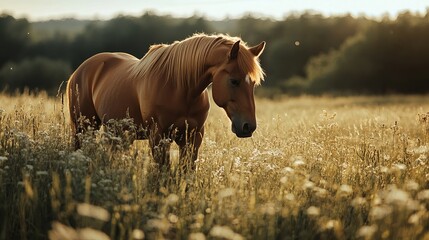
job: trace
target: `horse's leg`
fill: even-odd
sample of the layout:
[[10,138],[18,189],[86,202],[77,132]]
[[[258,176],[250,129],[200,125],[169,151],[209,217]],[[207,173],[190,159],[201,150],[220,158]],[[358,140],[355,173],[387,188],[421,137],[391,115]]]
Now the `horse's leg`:
[[158,163],[161,168],[164,167],[169,168],[170,166],[170,148],[171,142],[167,139],[162,138],[160,134],[156,134],[149,137],[149,142],[152,152],[153,157],[156,163]]
[[69,108],[72,125],[72,130],[74,141],[74,146],[75,150],[80,149],[82,146],[81,140],[79,137],[80,134],[84,134],[91,125],[94,129],[98,129],[101,125],[101,120],[98,116],[90,93],[89,94],[88,89],[82,88],[83,84],[78,84],[83,80],[74,73],[69,80],[67,87],[67,93],[69,101]]
[[195,161],[197,160],[198,156],[198,152],[199,148],[201,145],[204,134],[204,127],[203,127],[198,131],[195,129],[190,131],[190,132],[183,134],[178,138],[176,138],[176,143],[177,143],[179,147],[180,159],[180,164],[184,170],[185,172],[189,170],[187,169],[195,170]]

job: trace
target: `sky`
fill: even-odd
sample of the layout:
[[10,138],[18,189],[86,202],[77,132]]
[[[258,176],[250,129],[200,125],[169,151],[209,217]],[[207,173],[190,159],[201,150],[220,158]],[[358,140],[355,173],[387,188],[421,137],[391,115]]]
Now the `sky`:
[[326,15],[339,15],[349,13],[355,16],[363,15],[375,18],[388,14],[392,17],[405,10],[409,10],[415,12],[426,13],[426,9],[429,9],[429,0],[151,0],[149,1],[145,0],[0,0],[0,13],[6,13],[11,14],[16,17],[26,17],[33,21],[64,18],[71,17],[82,19],[108,19],[116,16],[120,14],[133,15],[137,16],[149,10],[159,14],[170,14],[174,16],[183,17],[191,16],[195,14],[201,15],[211,19],[222,19],[226,17],[237,18],[249,13],[253,13],[257,16],[269,17],[277,19],[281,19],[292,12],[302,12],[306,10],[311,10]]

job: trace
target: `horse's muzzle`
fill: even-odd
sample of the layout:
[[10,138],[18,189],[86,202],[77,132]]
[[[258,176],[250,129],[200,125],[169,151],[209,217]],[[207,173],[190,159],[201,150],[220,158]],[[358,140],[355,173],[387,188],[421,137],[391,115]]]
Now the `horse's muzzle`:
[[232,132],[236,134],[236,136],[240,138],[244,138],[251,137],[256,128],[256,124],[252,124],[245,121],[233,120],[232,121]]

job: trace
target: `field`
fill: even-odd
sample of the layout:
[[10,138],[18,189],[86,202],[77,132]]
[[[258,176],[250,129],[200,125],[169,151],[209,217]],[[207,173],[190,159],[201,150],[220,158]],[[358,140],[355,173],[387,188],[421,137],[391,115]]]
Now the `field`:
[[83,150],[72,150],[67,111],[60,98],[49,98],[43,94],[35,96],[26,94],[13,97],[0,94],[0,239],[265,239],[429,239],[429,96],[347,97],[336,98],[320,97],[286,98],[274,101],[259,99],[256,104],[257,108],[258,128],[253,137],[248,139],[238,139],[231,133],[229,121],[223,111],[213,104],[206,127],[206,133],[195,172],[182,173],[177,169],[178,149],[173,147],[173,169],[159,171],[151,158],[147,141],[137,141],[128,147],[125,139],[105,131],[95,131],[93,135],[86,136]]

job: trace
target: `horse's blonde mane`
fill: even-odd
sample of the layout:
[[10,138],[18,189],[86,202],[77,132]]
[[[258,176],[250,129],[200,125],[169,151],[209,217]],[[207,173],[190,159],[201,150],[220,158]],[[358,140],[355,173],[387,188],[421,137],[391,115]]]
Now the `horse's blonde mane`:
[[[196,34],[182,41],[177,41],[170,45],[163,44],[157,45],[152,45],[144,57],[134,66],[130,70],[131,75],[137,78],[158,79],[162,78],[166,81],[173,81],[177,83],[176,87],[188,88],[196,85],[204,70],[204,62],[211,50],[221,45],[226,45],[231,47],[237,41],[242,39],[225,35],[214,35]],[[238,66],[243,72],[248,74],[251,79],[256,84],[260,84],[264,77],[264,73],[257,59],[251,52],[241,47],[237,58]],[[246,44],[241,40],[241,45],[247,48]]]

